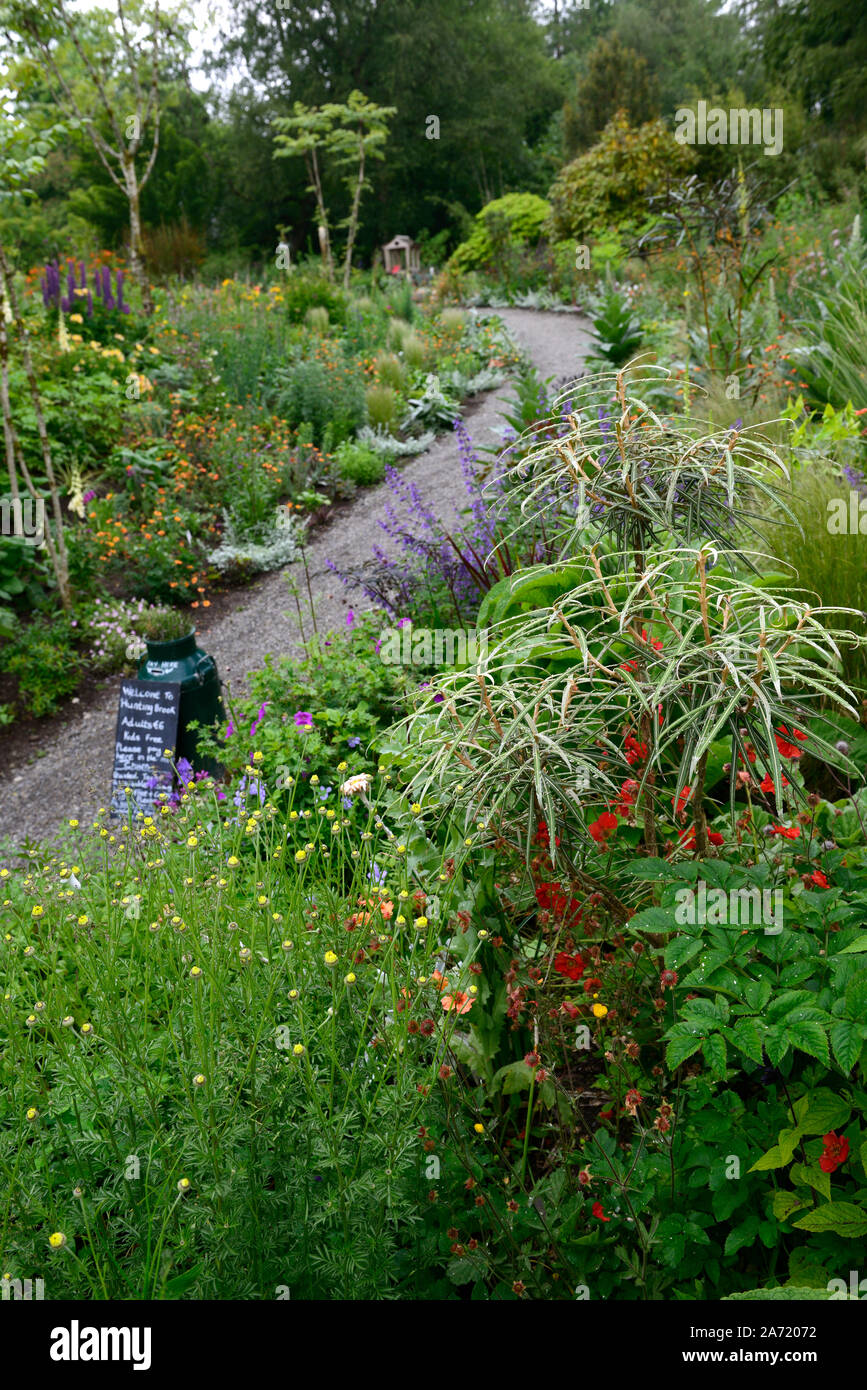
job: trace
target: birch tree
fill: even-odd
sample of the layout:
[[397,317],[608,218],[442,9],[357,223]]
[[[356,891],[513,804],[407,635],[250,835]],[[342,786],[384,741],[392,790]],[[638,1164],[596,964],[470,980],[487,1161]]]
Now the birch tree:
[[[6,8],[5,23],[17,35],[42,70],[60,109],[81,123],[112,182],[124,195],[128,203],[130,268],[140,290],[144,312],[150,317],[154,306],[145,264],[140,211],[141,193],[152,173],[159,149],[160,125],[159,65],[161,46],[160,3],[156,0],[148,23],[146,10],[134,0],[115,0],[116,13],[112,27],[113,51],[101,54],[81,37],[81,16],[69,12],[66,0],[15,0]],[[68,40],[79,60],[85,80],[76,83],[59,59],[58,43]],[[150,132],[151,148],[145,158],[143,141]]]

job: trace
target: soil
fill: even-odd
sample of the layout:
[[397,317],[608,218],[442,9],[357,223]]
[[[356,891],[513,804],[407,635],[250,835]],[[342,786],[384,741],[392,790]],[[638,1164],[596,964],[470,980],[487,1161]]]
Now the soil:
[[[0,735],[0,839],[20,845],[30,842],[51,843],[68,817],[88,820],[109,799],[119,677],[98,678],[85,678],[76,696],[54,718],[21,720]],[[242,588],[217,595],[196,629],[200,646],[213,655],[231,696],[243,693],[247,672],[262,665],[266,654],[280,655],[299,650],[301,639],[297,609],[288,588],[286,571],[275,571]],[[390,492],[385,484],[360,491],[350,504],[337,507],[314,533],[307,548],[307,566],[319,632],[343,626],[349,606],[359,612],[371,606],[361,594],[348,592],[326,564],[329,560],[343,570],[359,565],[384,538],[378,524]],[[543,377],[568,378],[578,376],[590,343],[587,323],[576,314],[513,309],[497,311]],[[452,434],[441,436],[427,452],[408,461],[401,473],[418,486],[426,504],[445,521],[456,521],[464,493],[457,447]],[[464,421],[477,448],[491,446],[502,434],[501,402],[512,390],[508,384],[464,411]],[[300,565],[292,568],[302,594],[307,585]]]

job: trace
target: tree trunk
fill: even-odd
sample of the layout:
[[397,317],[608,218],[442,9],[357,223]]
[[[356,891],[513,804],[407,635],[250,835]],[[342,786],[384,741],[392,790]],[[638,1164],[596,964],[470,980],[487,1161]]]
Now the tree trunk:
[[129,207],[130,229],[130,266],[132,274],[140,290],[144,312],[149,317],[153,317],[154,305],[150,286],[145,264],[141,228],[139,186],[133,161],[124,161],[124,175],[126,191]]
[[343,284],[344,292],[349,292],[351,265],[355,238],[358,224],[360,201],[363,188],[365,163],[365,151],[362,137],[360,141],[359,158],[359,168],[349,221],[347,236],[347,243],[344,264]]

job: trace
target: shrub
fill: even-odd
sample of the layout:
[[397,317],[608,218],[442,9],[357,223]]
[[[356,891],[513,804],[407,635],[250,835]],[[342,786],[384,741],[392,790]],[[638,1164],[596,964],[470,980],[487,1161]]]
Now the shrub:
[[369,485],[381,482],[385,474],[386,456],[366,445],[347,441],[340,445],[335,452],[334,457],[340,474],[345,478],[360,485]]
[[326,429],[330,427],[332,445],[339,443],[357,430],[364,422],[364,385],[360,373],[353,368],[336,366],[332,369],[317,358],[295,364],[281,373],[282,386],[277,395],[276,411],[295,430],[305,421],[311,427],[313,443],[322,444]]
[[448,270],[462,272],[473,270],[491,269],[496,256],[507,249],[513,249],[540,240],[552,207],[545,199],[529,193],[512,193],[488,203],[477,215],[471,235],[454,252],[448,263]]
[[303,322],[310,307],[324,307],[328,313],[331,322],[341,324],[345,321],[346,309],[346,299],[341,290],[329,282],[325,276],[304,271],[296,271],[286,281],[283,298],[290,322],[297,323]]
[[630,127],[624,115],[620,113],[605,128],[598,144],[562,169],[550,191],[551,213],[548,226],[555,239],[573,238],[584,241],[615,226],[620,230],[639,227],[647,218],[646,200],[669,180],[686,174],[694,161],[694,153],[690,147],[678,143],[662,121],[649,122],[636,128]]
[[17,680],[19,695],[27,711],[37,717],[48,715],[54,711],[62,698],[77,690],[80,676],[80,661],[73,648],[73,632],[67,619],[63,617],[53,619],[37,618],[3,650],[0,660],[4,669]]

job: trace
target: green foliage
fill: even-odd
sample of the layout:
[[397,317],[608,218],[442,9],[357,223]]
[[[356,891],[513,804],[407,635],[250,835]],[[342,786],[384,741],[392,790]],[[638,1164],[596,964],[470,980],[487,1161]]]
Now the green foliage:
[[686,174],[694,159],[693,150],[678,143],[662,121],[648,122],[636,128],[630,126],[625,116],[620,113],[606,126],[596,146],[563,168],[548,194],[552,208],[549,225],[556,240],[571,238],[584,242],[608,231],[612,226],[627,234],[645,223],[647,216],[647,198],[661,188],[667,180]]
[[346,316],[346,298],[340,289],[330,283],[324,275],[308,271],[296,270],[290,275],[285,284],[283,298],[289,320],[293,323],[299,323],[305,320],[311,308],[321,307],[327,311],[330,322],[336,324],[344,324]]
[[334,457],[336,465],[342,477],[362,486],[376,484],[385,477],[386,456],[362,444],[346,441],[335,450]]
[[463,272],[475,269],[497,270],[496,259],[525,244],[538,242],[542,236],[551,209],[546,200],[530,193],[511,193],[489,203],[477,214],[471,236],[456,249],[449,261],[450,269]]
[[73,645],[74,635],[67,617],[35,619],[0,650],[0,664],[3,670],[16,679],[19,697],[28,713],[40,717],[53,713],[62,699],[77,689],[80,676],[80,662]]

